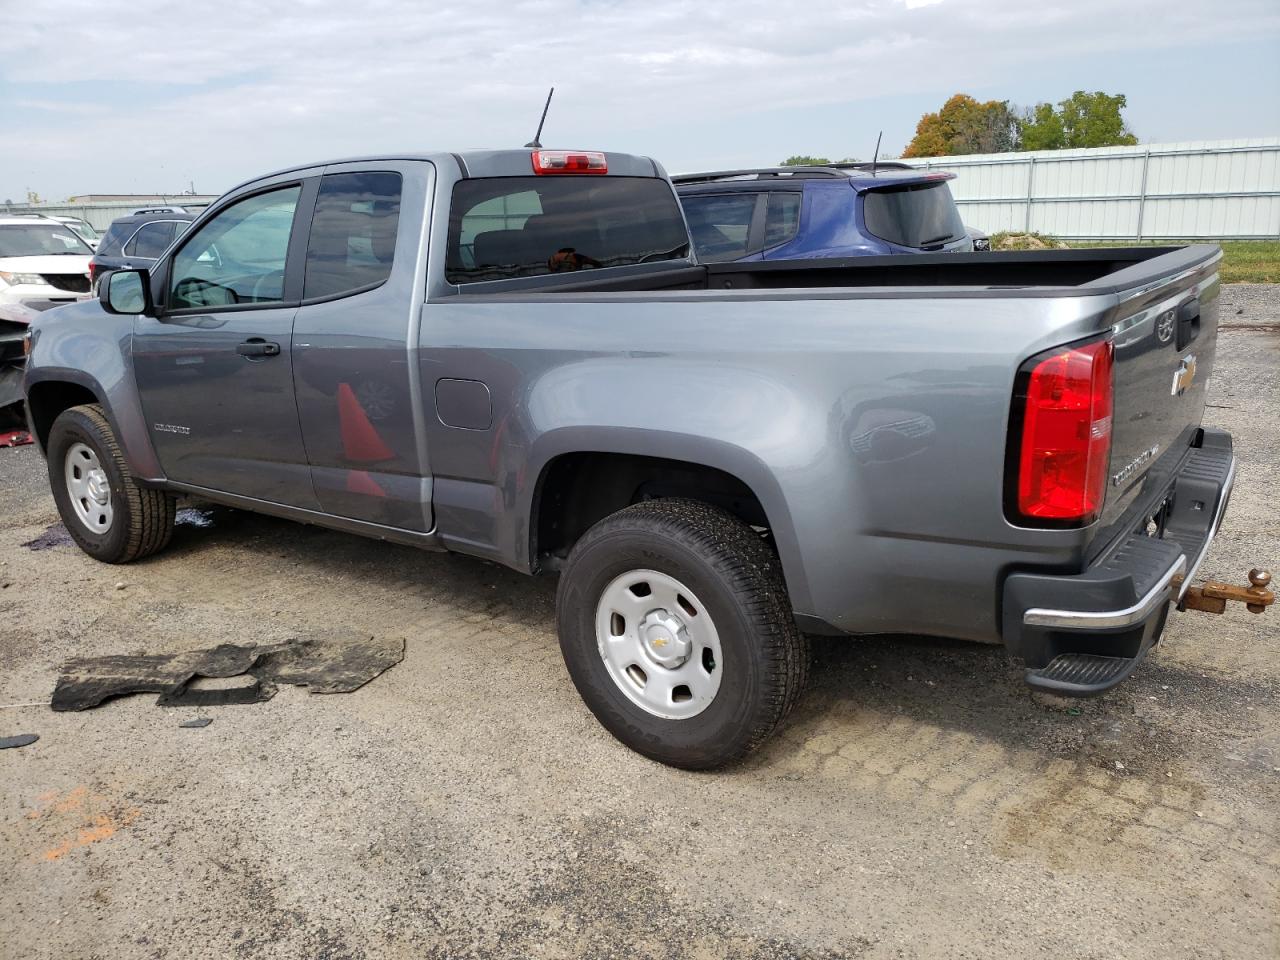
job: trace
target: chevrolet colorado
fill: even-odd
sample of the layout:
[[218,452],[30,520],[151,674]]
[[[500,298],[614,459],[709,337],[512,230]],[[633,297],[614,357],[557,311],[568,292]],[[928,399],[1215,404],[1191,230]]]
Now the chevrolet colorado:
[[96,300],[44,313],[27,338],[26,406],[62,518],[81,548],[102,562],[123,563],[162,550],[173,531],[175,497],[184,494],[389,541],[483,557],[525,572],[558,572],[557,622],[565,665],[588,707],[618,739],[659,762],[709,768],[740,758],[776,729],[805,684],[808,634],[920,633],[1004,644],[1023,663],[1031,686],[1079,696],[1102,692],[1127,677],[1161,633],[1172,605],[1181,605],[1227,505],[1235,469],[1230,435],[1200,426],[1216,340],[1219,248],[1209,245],[712,264],[697,262],[672,184],[652,159],[616,153],[532,149],[388,156],[296,167],[243,183],[218,200],[147,269],[105,274]]

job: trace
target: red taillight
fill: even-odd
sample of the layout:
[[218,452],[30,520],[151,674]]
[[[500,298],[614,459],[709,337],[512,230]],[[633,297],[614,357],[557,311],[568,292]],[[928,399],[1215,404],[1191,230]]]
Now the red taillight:
[[1110,339],[1059,351],[1037,363],[1031,371],[1025,403],[1017,477],[1017,511],[1024,517],[1089,523],[1098,517],[1104,497],[1112,433],[1112,382],[1113,346]]
[[92,262],[88,263],[88,277],[91,283],[93,282],[96,276],[97,269],[97,265]]
[[534,173],[540,175],[575,174],[606,174],[608,169],[604,152],[594,152],[551,150],[534,150],[532,154],[532,164]]

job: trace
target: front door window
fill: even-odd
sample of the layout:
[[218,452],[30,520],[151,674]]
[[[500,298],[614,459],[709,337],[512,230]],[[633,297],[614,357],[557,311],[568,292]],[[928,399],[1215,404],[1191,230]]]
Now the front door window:
[[173,258],[167,309],[178,310],[194,308],[205,309],[248,304],[268,304],[283,300],[286,261],[294,216],[301,190],[297,185],[248,197],[223,210],[202,226]]

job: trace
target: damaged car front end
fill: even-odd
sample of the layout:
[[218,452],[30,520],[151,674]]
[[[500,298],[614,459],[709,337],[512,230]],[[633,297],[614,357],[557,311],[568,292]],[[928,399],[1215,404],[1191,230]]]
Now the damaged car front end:
[[20,418],[20,404],[23,400],[22,381],[27,352],[27,337],[33,322],[41,313],[22,303],[0,303],[0,417],[7,421]]

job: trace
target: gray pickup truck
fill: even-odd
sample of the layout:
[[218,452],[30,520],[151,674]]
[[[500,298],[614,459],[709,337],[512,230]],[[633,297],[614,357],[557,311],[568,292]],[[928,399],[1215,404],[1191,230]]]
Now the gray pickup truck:
[[653,159],[616,153],[513,150],[381,157],[292,168],[239,185],[211,206],[150,270],[118,270],[100,280],[99,299],[47,312],[30,332],[24,385],[31,428],[45,454],[58,510],[81,548],[104,563],[125,563],[161,550],[169,541],[180,494],[404,544],[475,555],[527,573],[558,572],[557,621],[566,668],[590,709],[618,739],[651,758],[687,768],[709,768],[740,757],[767,738],[797,700],[808,670],[807,635],[911,633],[1002,643],[1025,664],[1029,685],[1065,694],[1097,694],[1123,680],[1160,636],[1171,606],[1180,606],[1222,517],[1235,475],[1231,436],[1200,426],[1216,339],[1219,249],[1210,245],[708,265],[697,263],[671,182]]

